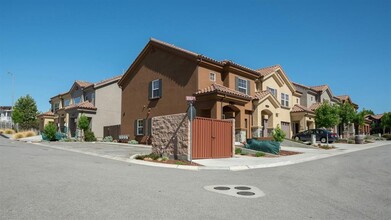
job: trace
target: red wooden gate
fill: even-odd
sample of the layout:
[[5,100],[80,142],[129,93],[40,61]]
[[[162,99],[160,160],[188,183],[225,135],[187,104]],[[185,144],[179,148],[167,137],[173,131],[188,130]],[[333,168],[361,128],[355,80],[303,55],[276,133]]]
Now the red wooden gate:
[[195,159],[218,158],[223,158],[232,157],[233,149],[233,124],[231,121],[223,120],[219,120],[207,118],[200,118],[198,117],[193,120],[192,127],[193,131],[192,140],[192,158]]

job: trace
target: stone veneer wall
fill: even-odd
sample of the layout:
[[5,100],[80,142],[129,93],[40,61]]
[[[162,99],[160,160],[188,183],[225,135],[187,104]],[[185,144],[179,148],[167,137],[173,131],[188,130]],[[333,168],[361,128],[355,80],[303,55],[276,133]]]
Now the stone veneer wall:
[[176,159],[187,160],[188,150],[190,143],[190,124],[186,113],[179,114],[152,117],[152,152],[161,155],[165,155],[171,158]]

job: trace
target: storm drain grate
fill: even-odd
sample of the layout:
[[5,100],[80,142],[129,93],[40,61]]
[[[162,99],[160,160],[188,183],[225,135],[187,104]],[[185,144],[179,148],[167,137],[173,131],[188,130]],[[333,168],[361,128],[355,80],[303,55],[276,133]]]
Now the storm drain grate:
[[209,186],[206,186],[203,188],[209,191],[226,195],[242,198],[257,198],[265,196],[264,192],[263,192],[259,189],[258,188],[253,186],[239,185],[213,185]]
[[252,188],[243,186],[237,186],[239,187],[235,187],[235,189],[240,190],[249,190]]
[[232,188],[228,187],[214,187],[215,190],[229,190]]

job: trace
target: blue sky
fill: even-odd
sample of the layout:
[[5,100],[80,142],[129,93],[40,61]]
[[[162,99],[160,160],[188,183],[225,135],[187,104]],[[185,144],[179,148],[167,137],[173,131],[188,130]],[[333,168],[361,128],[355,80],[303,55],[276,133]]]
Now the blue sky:
[[228,59],[248,67],[256,69],[280,63],[290,79],[301,84],[310,85],[329,84],[335,96],[347,94],[362,108],[371,109],[378,113],[391,110],[391,2],[386,0],[350,1],[340,0],[336,1],[288,0],[230,1],[168,1],[58,0],[38,0],[32,1],[0,0],[0,105],[11,105],[11,78],[7,71],[15,74],[15,99],[26,94],[31,94],[36,101],[40,111],[47,111],[50,107],[48,102],[49,98],[59,93],[69,90],[74,80],[82,80],[94,82],[119,74],[126,70],[151,37],[156,38],[181,47],[219,60]]

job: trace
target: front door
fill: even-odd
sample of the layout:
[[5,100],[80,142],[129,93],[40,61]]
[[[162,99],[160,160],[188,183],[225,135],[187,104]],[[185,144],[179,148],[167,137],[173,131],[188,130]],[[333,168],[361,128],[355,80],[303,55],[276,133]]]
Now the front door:
[[267,137],[268,135],[268,121],[269,120],[265,119],[263,121],[263,137]]

